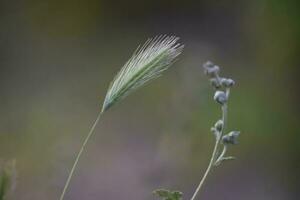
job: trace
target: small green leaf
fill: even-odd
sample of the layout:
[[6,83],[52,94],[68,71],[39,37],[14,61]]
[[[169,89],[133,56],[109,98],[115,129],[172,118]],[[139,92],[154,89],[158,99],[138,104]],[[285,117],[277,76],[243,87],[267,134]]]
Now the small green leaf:
[[160,189],[153,191],[153,194],[157,195],[161,200],[182,200],[182,196],[183,196],[182,192],[178,191],[171,191],[163,189]]

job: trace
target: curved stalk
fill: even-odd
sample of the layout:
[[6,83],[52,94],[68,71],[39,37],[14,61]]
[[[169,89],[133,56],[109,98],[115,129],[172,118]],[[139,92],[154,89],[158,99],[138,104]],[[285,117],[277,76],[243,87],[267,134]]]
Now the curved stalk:
[[218,160],[217,158],[214,164],[216,166],[218,166],[222,161],[223,160],[227,150],[227,145],[224,145],[222,153],[219,155]]
[[[218,150],[220,148],[218,148],[223,134],[224,132],[225,125],[227,121],[227,104],[224,104],[222,107],[222,117],[223,125],[222,129],[219,134],[216,138],[216,142],[214,148],[209,164],[201,180],[192,197],[191,200],[195,200],[196,197],[203,185],[209,173],[214,165],[217,158]],[[229,96],[229,89],[227,92]]]
[[71,180],[73,176],[73,174],[75,170],[79,160],[81,156],[85,149],[85,147],[88,142],[90,138],[93,134],[96,126],[100,120],[100,119],[102,115],[103,111],[101,111],[98,115],[90,130],[85,139],[77,155],[73,165],[70,171],[66,182],[64,188],[60,197],[60,200],[63,200],[70,183]]

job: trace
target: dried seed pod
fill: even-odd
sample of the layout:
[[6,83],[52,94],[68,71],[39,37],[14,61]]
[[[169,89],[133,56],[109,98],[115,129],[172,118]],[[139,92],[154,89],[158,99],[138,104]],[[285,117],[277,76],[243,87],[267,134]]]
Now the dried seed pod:
[[237,139],[240,134],[240,132],[238,131],[233,131],[228,134],[223,136],[222,139],[223,144],[228,145],[228,144],[235,145],[233,144],[238,144],[238,143]]
[[223,127],[223,121],[222,120],[218,120],[215,124],[214,126],[216,130],[221,131]]
[[221,91],[216,91],[214,96],[214,100],[222,105],[224,105],[227,101],[227,94],[226,96],[225,92]]
[[216,89],[222,88],[221,87],[221,83],[219,79],[217,78],[211,78],[210,81],[211,85]]
[[221,81],[221,85],[226,88],[227,88],[231,87],[235,85],[235,81],[231,79],[222,78]]
[[211,62],[209,61],[203,64],[204,72],[204,73],[210,77],[217,77],[220,70],[220,68],[216,65],[215,65]]

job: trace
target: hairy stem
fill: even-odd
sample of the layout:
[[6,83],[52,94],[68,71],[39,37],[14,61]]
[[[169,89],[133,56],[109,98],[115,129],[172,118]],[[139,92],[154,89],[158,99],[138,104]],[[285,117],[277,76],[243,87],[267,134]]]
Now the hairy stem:
[[[192,197],[191,200],[195,200],[196,197],[203,185],[209,173],[214,165],[217,158],[218,151],[220,142],[222,138],[222,134],[223,135],[226,122],[227,118],[227,104],[224,104],[222,107],[222,115],[223,127],[220,133],[216,138],[216,140],[213,152],[208,166],[201,180]],[[229,95],[229,90],[228,93]]]
[[103,112],[101,111],[98,115],[90,130],[85,139],[77,155],[73,165],[70,171],[66,182],[64,188],[60,197],[60,200],[63,200],[70,183],[71,180],[73,176],[73,174],[75,170],[79,160],[81,156],[85,149],[85,147],[88,142],[90,138],[93,134],[96,126],[100,120],[101,117]]

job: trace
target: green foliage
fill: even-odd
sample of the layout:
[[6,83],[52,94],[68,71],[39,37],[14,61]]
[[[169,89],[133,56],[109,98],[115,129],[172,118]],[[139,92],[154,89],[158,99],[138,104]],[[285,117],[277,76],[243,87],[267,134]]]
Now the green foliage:
[[163,189],[160,189],[153,191],[153,194],[157,195],[161,200],[182,200],[182,196],[183,196],[182,192],[178,191],[171,191]]
[[0,172],[0,200],[6,200],[10,192],[14,189],[16,181],[16,173],[15,164],[15,160],[14,160],[4,163],[3,167]]

